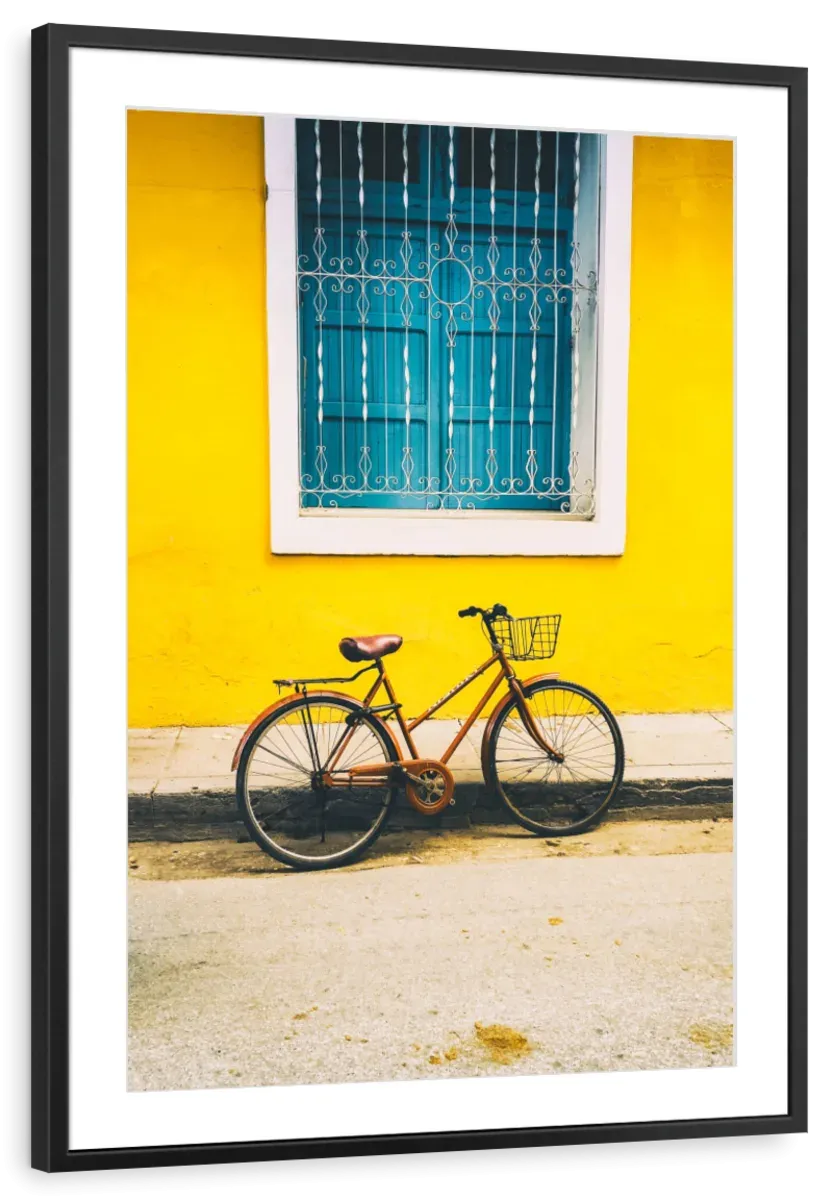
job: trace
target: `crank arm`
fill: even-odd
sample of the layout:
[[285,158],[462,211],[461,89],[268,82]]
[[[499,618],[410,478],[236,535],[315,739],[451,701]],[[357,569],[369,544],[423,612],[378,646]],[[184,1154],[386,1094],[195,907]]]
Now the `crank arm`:
[[419,776],[415,775],[403,770],[402,775],[405,780],[415,785],[421,785],[423,781]]

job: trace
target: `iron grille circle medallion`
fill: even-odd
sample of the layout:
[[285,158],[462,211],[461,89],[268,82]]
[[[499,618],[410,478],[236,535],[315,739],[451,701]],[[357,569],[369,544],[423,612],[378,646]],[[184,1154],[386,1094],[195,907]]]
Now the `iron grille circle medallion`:
[[432,297],[439,303],[449,308],[464,305],[470,300],[474,287],[472,269],[457,256],[448,256],[435,261],[431,269],[429,281]]

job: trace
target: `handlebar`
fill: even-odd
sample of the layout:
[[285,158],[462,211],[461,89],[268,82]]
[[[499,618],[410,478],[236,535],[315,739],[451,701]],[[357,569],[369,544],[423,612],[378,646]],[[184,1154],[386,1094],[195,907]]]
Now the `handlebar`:
[[485,621],[490,622],[494,619],[501,617],[510,617],[507,608],[501,604],[496,604],[486,610],[476,606],[471,606],[465,609],[459,610],[458,616],[462,618],[479,616],[483,617]]

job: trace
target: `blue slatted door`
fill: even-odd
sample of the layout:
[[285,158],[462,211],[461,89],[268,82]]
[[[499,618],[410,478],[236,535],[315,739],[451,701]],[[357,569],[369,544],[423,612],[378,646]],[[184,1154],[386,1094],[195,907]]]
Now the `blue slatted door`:
[[[560,356],[554,393],[555,311],[544,313],[536,338],[536,379],[532,382],[533,335],[520,329],[529,316],[529,300],[518,303],[516,333],[513,337],[511,317],[506,330],[500,328],[495,337],[496,366],[492,433],[490,429],[490,377],[493,340],[488,317],[476,312],[472,327],[464,331],[458,342],[462,351],[456,373],[456,418],[452,434],[458,485],[473,494],[463,501],[485,509],[527,509],[558,508],[561,501],[552,501],[535,494],[547,490],[552,479],[562,480],[567,487],[567,455],[571,414],[565,400],[570,384],[568,355]],[[561,345],[569,345],[570,326],[565,313],[559,312]],[[533,423],[531,427],[529,392],[534,387]],[[477,492],[499,491],[498,497],[478,497]],[[439,436],[444,445],[448,442],[448,429],[440,429]]]
[[[359,223],[367,232],[367,269],[376,274],[384,257],[401,273],[403,220],[399,127],[387,128],[387,164],[380,166],[381,126],[364,125],[365,201],[361,215],[354,169],[357,145],[355,127],[322,121],[322,201],[316,208],[312,121],[298,121],[299,253],[315,263],[316,225],[320,219],[325,246],[320,296],[314,279],[299,291],[302,504],[362,508],[430,509],[462,506],[492,510],[561,508],[563,501],[532,494],[548,490],[545,479],[567,479],[570,415],[570,305],[539,299],[535,380],[531,379],[534,338],[531,290],[499,288],[493,426],[490,432],[490,367],[493,350],[490,304],[488,248],[491,231],[488,130],[476,130],[473,171],[471,130],[457,131],[456,255],[475,268],[476,289],[467,306],[453,306],[457,327],[454,350],[454,411],[449,442],[449,303],[470,294],[469,275],[455,262],[441,263],[434,275],[435,290],[447,304],[430,303],[419,285],[409,287],[410,326],[403,327],[404,288],[401,283],[365,285],[333,274],[341,259],[350,273],[359,265]],[[448,177],[448,128],[412,127],[409,133],[410,165],[408,220],[414,274],[426,260],[429,243],[447,253]],[[495,222],[499,280],[513,264],[529,277],[533,216],[534,135],[522,133],[518,144],[519,187],[497,186]],[[554,156],[542,161],[539,223],[541,279],[554,264]],[[556,265],[569,273],[571,208],[559,205]],[[508,184],[508,162],[516,168],[513,131],[501,131],[499,184]],[[411,396],[406,407],[406,337]],[[323,390],[322,419],[319,423],[318,388]],[[554,383],[554,349],[558,344],[557,373]],[[530,387],[534,387],[531,427]]]
[[[488,254],[493,227],[490,210],[490,130],[456,130],[456,220],[459,244],[471,245],[475,282],[471,320],[459,319],[455,350],[453,446],[457,488],[466,494],[460,503],[488,510],[561,510],[564,498],[540,496],[549,489],[566,490],[570,440],[571,314],[569,301],[557,304],[545,292],[538,295],[539,311],[536,315],[532,291],[519,285],[514,294],[506,285],[508,268],[529,281],[533,275],[532,240],[536,231],[541,257],[536,273],[541,281],[551,278],[556,246],[556,267],[570,277],[572,215],[569,187],[572,164],[569,138],[560,139],[560,200],[556,222],[556,137],[544,134],[539,174],[539,210],[537,227],[534,216],[536,143],[534,131],[521,131],[516,152],[515,131],[497,131],[495,152],[497,177],[494,229],[498,253],[496,276],[506,284],[497,288],[498,316],[494,340],[490,313],[491,289],[480,284],[493,279]],[[448,414],[448,349],[441,320],[434,333],[438,346],[433,386]],[[457,266],[450,263],[443,280],[456,297],[467,288],[467,279]],[[438,454],[443,458],[449,445],[448,420],[437,423]],[[448,131],[440,129],[437,148],[442,169]],[[495,387],[490,387],[493,346],[495,354]],[[493,397],[493,429],[490,433],[490,392]]]
[[[301,364],[301,471],[307,490],[302,505],[348,508],[425,509],[430,446],[427,378],[430,364],[428,303],[417,284],[405,289],[401,283],[367,283],[363,291],[357,280],[324,278],[324,321],[317,321],[316,282],[299,291],[299,335]],[[313,121],[297,121],[299,215],[299,253],[315,263],[315,229],[320,219],[327,248],[322,260],[328,273],[342,260],[348,272],[357,272],[361,259],[360,227],[367,232],[367,272],[379,275],[381,261],[388,261],[391,274],[403,274],[403,230],[409,228],[412,272],[427,258],[427,196],[418,191],[426,166],[423,148],[426,132],[415,126],[409,134],[411,196],[406,226],[402,179],[402,126],[387,126],[383,147],[383,126],[363,124],[364,205],[359,205],[357,169],[358,134],[354,124],[321,121],[322,195],[320,211],[316,204]],[[321,350],[324,401],[321,424],[318,419],[318,346]],[[405,327],[403,309],[409,312],[409,327]]]
[[[426,382],[428,327],[425,300],[414,295],[415,308],[408,334],[408,360],[410,380],[409,424],[405,419],[405,332],[400,309],[400,288],[391,288],[388,295],[372,284],[366,287],[368,310],[364,324],[356,307],[358,284],[346,284],[352,291],[341,290],[328,281],[325,321],[317,323],[313,296],[308,292],[300,295],[299,312],[302,365],[302,473],[319,485],[325,508],[336,498],[339,507],[425,507],[425,498],[405,495],[404,454],[409,442],[412,490],[426,487],[419,481],[426,476],[428,443]],[[382,222],[365,219],[370,259],[383,257]],[[321,338],[324,399],[322,424],[318,425],[317,372],[319,338]],[[314,238],[314,220],[305,216],[301,232],[303,240]],[[319,444],[324,446],[324,475],[315,469]],[[424,241],[414,238],[414,254],[425,254]],[[307,506],[319,504],[317,495],[306,495],[304,502]],[[368,401],[363,399],[363,372]]]

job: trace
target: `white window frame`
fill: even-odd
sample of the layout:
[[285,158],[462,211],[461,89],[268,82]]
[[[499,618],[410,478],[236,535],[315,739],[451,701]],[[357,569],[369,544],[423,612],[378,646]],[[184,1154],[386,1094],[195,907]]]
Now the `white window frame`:
[[597,331],[597,394],[595,410],[581,418],[576,438],[581,460],[594,461],[595,513],[592,519],[543,512],[409,511],[301,508],[299,500],[299,367],[296,265],[297,248],[296,219],[295,117],[267,115],[264,119],[266,192],[266,223],[271,542],[273,554],[501,556],[621,555],[625,549],[628,367],[630,313],[631,219],[633,137],[628,134],[606,134],[602,166]]

